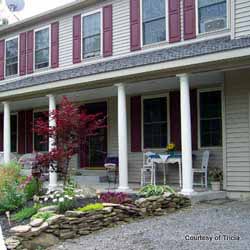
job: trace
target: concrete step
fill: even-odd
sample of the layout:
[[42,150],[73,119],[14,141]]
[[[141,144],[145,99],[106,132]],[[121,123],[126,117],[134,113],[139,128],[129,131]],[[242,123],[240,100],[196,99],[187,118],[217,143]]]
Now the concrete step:
[[198,203],[199,202],[203,202],[217,200],[222,200],[226,199],[227,196],[225,191],[205,191],[201,192],[195,192],[191,195],[189,197],[191,200],[192,204]]

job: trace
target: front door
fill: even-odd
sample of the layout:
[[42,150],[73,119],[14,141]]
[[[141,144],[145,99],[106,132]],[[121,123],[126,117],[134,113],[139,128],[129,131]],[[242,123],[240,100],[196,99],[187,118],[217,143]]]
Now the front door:
[[[107,126],[103,127],[105,128],[100,128],[95,135],[91,136],[88,137],[87,143],[86,145],[82,145],[80,149],[80,167],[83,168],[97,168],[104,167],[104,163],[107,153]],[[107,103],[105,102],[99,102],[97,103],[93,103],[84,105],[84,108],[88,114],[94,114],[101,113],[103,117],[107,117]]]

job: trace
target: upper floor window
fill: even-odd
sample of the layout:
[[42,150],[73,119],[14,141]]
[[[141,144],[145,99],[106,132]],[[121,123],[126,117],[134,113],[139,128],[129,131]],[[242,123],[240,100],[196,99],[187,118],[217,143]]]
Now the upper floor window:
[[221,95],[221,91],[217,90],[219,91],[200,92],[199,94],[200,106],[200,145],[201,147],[222,146],[222,112]]
[[198,2],[198,6],[199,26],[199,32],[201,33],[214,31],[223,29],[227,27],[227,0],[199,0]]
[[7,40],[6,43],[6,57],[5,70],[5,74],[8,78],[8,76],[17,75],[18,73],[18,38],[13,38],[15,39]]
[[165,148],[167,144],[167,135],[168,127],[167,116],[168,118],[167,111],[167,98],[165,97],[160,97],[158,98],[152,98],[148,99],[148,98],[143,100],[143,120],[144,144],[144,148]]
[[165,0],[142,0],[142,18],[143,40],[143,45],[145,45],[160,42],[166,40],[166,15]]
[[45,28],[35,32],[35,69],[46,68],[44,67],[49,67],[49,54],[50,48],[49,43],[50,45],[49,38],[50,40],[49,33],[49,28]]
[[83,21],[83,26],[82,24],[83,29],[82,34],[83,32],[82,39],[82,53],[83,58],[86,58],[98,56],[101,54],[101,15],[99,11],[98,13],[90,14],[92,15],[83,16],[82,23]]

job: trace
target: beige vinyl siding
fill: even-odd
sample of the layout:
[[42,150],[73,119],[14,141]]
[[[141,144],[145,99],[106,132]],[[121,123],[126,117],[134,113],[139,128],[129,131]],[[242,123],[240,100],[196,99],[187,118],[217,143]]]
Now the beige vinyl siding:
[[225,110],[226,144],[226,187],[228,191],[250,191],[250,163],[249,126],[249,106],[250,80],[250,73],[246,70],[242,70],[240,71],[234,71],[226,73],[225,94]]
[[250,35],[250,1],[248,0],[235,0],[235,11],[234,9],[235,15],[235,19],[234,17],[235,23],[235,36],[238,37]]

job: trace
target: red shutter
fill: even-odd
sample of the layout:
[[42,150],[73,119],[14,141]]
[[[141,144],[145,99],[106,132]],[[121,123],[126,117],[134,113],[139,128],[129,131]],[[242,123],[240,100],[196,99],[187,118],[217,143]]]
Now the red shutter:
[[26,75],[26,62],[27,58],[26,51],[26,32],[24,32],[20,34],[20,50],[19,54],[20,52],[19,67],[20,75],[23,76],[21,75]]
[[27,73],[29,74],[33,73],[33,58],[34,50],[33,52],[34,48],[34,34],[33,30],[27,32]]
[[173,42],[177,42],[181,40],[181,36],[180,21],[180,1],[174,0],[169,0],[169,42],[171,43]]
[[195,17],[196,19],[195,8],[195,0],[184,0],[184,38],[185,40],[192,39],[196,37],[196,24]]
[[[181,150],[181,121],[180,100],[180,92],[178,91],[173,91],[175,92],[170,92],[170,122],[171,142],[175,142],[176,148],[177,150]],[[197,90],[195,89],[190,91],[190,96],[191,116],[191,120],[192,140],[192,148],[193,150],[197,150]]]
[[0,43],[0,80],[3,80],[4,78],[4,67],[5,51],[5,40],[1,40]]
[[81,62],[81,15],[78,15],[73,17],[73,62],[74,64],[77,63]]
[[112,56],[112,5],[108,5],[108,6],[103,7],[103,55],[104,57],[111,56]]
[[0,151],[3,152],[3,113],[1,113],[0,116]]
[[198,146],[197,147],[198,138],[197,117],[197,91],[198,90],[194,89],[190,91],[190,97],[191,115],[191,119],[192,137],[192,148],[193,150],[197,150]]
[[131,152],[141,152],[142,149],[141,144],[141,97],[139,96],[133,96],[135,97],[131,97],[131,126]]
[[25,127],[26,131],[26,153],[32,153],[33,151],[33,110],[28,110],[30,111],[26,111],[26,123]]
[[25,130],[25,118],[26,113],[25,111],[22,111],[18,112],[18,153],[21,154],[25,154],[26,152],[25,141],[26,143],[25,133],[26,135]]
[[141,31],[140,30],[140,0],[130,0],[130,37],[131,47],[131,51],[139,50],[141,49],[140,38]]
[[55,22],[51,24],[51,67],[53,68],[57,68],[59,65],[59,22]]
[[175,92],[170,92],[170,129],[171,137],[170,135],[171,142],[175,143],[176,147],[177,150],[181,150],[181,125],[180,106],[180,92],[178,91],[173,91]]

